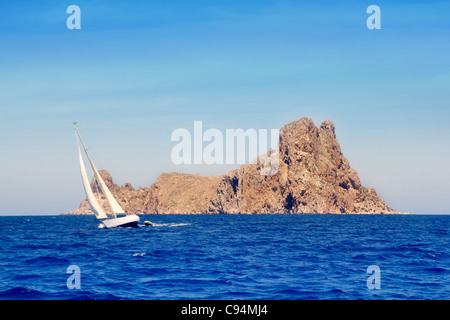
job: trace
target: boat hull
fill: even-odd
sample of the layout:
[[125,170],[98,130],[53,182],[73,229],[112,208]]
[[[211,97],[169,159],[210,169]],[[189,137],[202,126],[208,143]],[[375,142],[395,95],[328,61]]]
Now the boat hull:
[[127,215],[123,217],[102,220],[102,222],[107,228],[126,227],[138,227],[139,220],[139,216],[138,216],[134,214],[132,215]]

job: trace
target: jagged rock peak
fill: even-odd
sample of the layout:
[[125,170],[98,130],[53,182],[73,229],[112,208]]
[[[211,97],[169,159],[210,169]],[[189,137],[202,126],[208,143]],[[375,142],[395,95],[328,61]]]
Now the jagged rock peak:
[[324,120],[320,126],[321,129],[327,130],[333,133],[333,136],[336,137],[335,132],[335,126],[333,122],[327,119],[325,121]]

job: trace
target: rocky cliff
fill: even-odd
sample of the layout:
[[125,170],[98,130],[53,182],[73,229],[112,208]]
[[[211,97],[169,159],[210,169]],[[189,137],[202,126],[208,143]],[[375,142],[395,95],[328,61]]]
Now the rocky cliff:
[[[342,153],[336,137],[334,124],[327,119],[317,128],[311,119],[303,118],[283,127],[280,131],[278,172],[273,175],[260,175],[260,164],[247,164],[222,176],[206,176],[177,173],[162,173],[151,187],[135,189],[128,182],[123,186],[116,185],[107,171],[100,171],[103,179],[119,202],[127,212],[142,214],[157,214],[184,213],[188,214],[207,213],[227,213],[231,214],[242,213],[331,213],[335,214],[350,213],[399,213],[388,207],[374,189],[362,186],[357,171],[352,168]],[[78,208],[68,214],[92,214],[85,198]],[[107,205],[99,189],[93,184],[95,194],[107,211]]]

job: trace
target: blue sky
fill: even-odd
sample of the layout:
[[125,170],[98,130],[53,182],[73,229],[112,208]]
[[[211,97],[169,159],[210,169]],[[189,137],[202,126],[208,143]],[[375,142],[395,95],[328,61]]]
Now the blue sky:
[[[313,119],[317,125],[327,118],[334,122],[341,148],[353,167],[357,169],[364,185],[375,188],[391,207],[402,211],[420,213],[450,213],[450,170],[447,164],[450,154],[450,19],[450,3],[445,1],[237,1],[233,0],[135,1],[1,1],[0,10],[0,214],[53,214],[74,210],[84,196],[79,175],[72,121],[77,121],[99,167],[108,169],[117,183],[131,182],[134,187],[150,186],[162,171],[175,171],[220,174],[230,170],[229,166],[176,166],[171,163],[170,152],[174,144],[169,137],[175,128],[192,128],[194,120],[202,120],[205,128],[277,128],[305,116]],[[81,8],[81,30],[68,30],[66,8],[73,3]],[[381,30],[367,30],[367,6],[377,4],[381,9]]]

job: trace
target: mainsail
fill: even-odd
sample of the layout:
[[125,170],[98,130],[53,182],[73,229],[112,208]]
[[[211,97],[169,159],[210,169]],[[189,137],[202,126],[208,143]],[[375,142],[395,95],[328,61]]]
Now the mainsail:
[[[89,154],[79,131],[75,123],[74,124],[75,130],[83,146],[83,148],[91,166],[95,178],[112,211],[113,218],[116,218],[118,214],[126,214],[123,208],[119,204],[110,191],[103,180],[95,166]],[[94,214],[99,207],[101,211],[105,217],[99,219],[107,218],[106,214],[103,211],[94,197],[88,181],[81,154],[80,147],[79,149],[80,161],[80,165],[81,169],[83,178],[83,182],[88,200],[89,204],[90,204]],[[89,200],[88,193],[89,191],[92,195],[93,199],[92,203],[94,203],[94,207]],[[96,203],[98,207],[95,207]],[[87,185],[85,182],[86,179]],[[84,177],[83,175],[84,170]]]
[[[107,218],[107,216],[99,204],[94,195],[90,186],[85,167],[80,148],[78,145],[79,159],[80,168],[83,184],[83,186],[86,194],[87,200],[92,210],[97,218],[101,220]],[[78,138],[77,141],[78,143]]]

